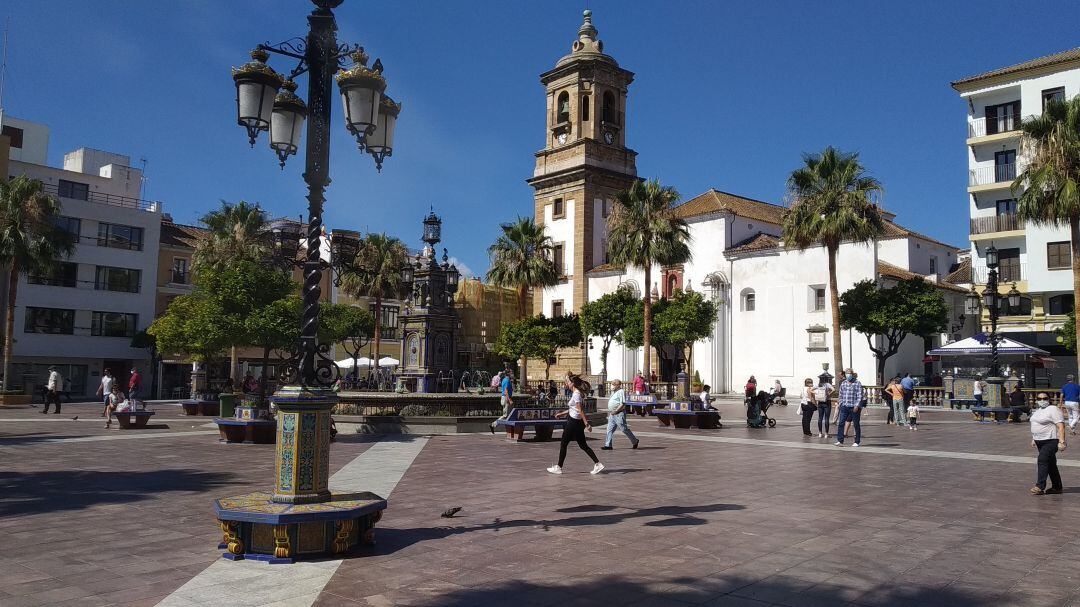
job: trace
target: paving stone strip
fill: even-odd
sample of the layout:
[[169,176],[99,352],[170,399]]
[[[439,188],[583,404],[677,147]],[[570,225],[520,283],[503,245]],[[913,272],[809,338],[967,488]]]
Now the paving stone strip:
[[[271,565],[257,561],[230,561],[222,559],[216,561],[158,604],[163,607],[188,607],[196,605],[234,605],[239,606],[310,607],[342,563],[340,559],[315,562],[298,562],[291,565]],[[370,491],[387,498],[429,440],[425,437],[384,438],[342,468],[330,478],[330,489],[335,492]]]

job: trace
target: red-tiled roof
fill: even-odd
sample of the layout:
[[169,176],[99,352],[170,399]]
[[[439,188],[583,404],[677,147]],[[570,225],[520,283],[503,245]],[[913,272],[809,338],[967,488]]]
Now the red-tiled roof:
[[879,276],[899,280],[909,280],[915,278],[926,280],[938,288],[963,293],[967,291],[963,288],[951,283],[938,281],[934,282],[929,281],[925,276],[912,272],[885,262],[879,261],[877,266]]
[[208,230],[194,226],[179,224],[168,221],[163,221],[161,227],[160,245],[164,246],[168,246],[180,248],[189,248],[194,249],[198,242],[208,234]]
[[742,217],[779,225],[785,208],[781,206],[711,189],[675,207],[673,211],[676,216],[684,219],[717,212],[726,211]]
[[972,271],[970,258],[959,261],[953,268],[951,272],[944,277],[942,281],[956,285],[971,284],[972,280]]
[[953,88],[958,90],[962,85],[997,76],[1005,75],[1075,61],[1080,61],[1080,46],[1069,50],[1045,56],[1010,66],[993,70],[958,80],[951,83]]
[[775,249],[779,248],[780,241],[778,237],[760,232],[737,243],[733,246],[726,249],[724,254],[736,254],[761,251]]

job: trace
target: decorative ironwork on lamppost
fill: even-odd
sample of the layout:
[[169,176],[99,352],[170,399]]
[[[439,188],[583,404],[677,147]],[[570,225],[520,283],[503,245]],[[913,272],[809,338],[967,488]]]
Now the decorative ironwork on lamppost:
[[[237,94],[237,122],[246,129],[252,147],[261,131],[269,131],[270,144],[283,168],[288,157],[298,153],[303,125],[307,125],[306,162],[303,175],[309,190],[303,269],[303,312],[301,334],[292,370],[283,379],[311,387],[332,385],[338,376],[337,366],[317,341],[318,315],[322,273],[327,266],[321,256],[322,216],[325,189],[329,183],[329,148],[332,88],[335,77],[340,90],[347,132],[356,137],[359,149],[370,153],[380,171],[384,160],[392,155],[394,132],[401,105],[385,96],[386,84],[380,59],[368,68],[369,56],[360,45],[339,43],[336,39],[337,24],[332,11],[344,0],[312,0],[316,7],[308,17],[310,29],[306,37],[292,39],[276,45],[260,44],[251,54],[252,60],[232,72]],[[286,77],[278,73],[266,63],[272,53],[296,62]],[[275,232],[280,251],[286,260],[294,260],[292,243],[283,243],[281,238],[292,238],[293,232]],[[295,94],[297,76],[307,76],[307,102]],[[355,259],[354,255],[343,259],[348,263]]]

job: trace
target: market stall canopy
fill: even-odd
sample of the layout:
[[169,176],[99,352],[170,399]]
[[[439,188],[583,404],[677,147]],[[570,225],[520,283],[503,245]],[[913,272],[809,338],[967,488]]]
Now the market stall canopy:
[[[931,356],[946,356],[950,355],[969,356],[991,356],[991,346],[987,338],[981,335],[977,335],[962,340],[950,343],[926,352]],[[1001,338],[997,348],[999,355],[1049,355],[1047,351],[1006,338]]]
[[398,360],[391,357],[384,357],[379,359],[379,367],[397,367],[400,363]]
[[[342,369],[353,369],[354,358],[347,358],[336,362],[337,366]],[[359,368],[366,368],[372,366],[372,359],[365,357],[356,358],[356,366]]]

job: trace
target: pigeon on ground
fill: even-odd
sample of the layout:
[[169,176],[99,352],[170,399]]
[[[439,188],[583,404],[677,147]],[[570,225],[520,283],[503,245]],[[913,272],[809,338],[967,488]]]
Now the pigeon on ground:
[[453,507],[444,511],[441,515],[444,518],[453,518],[456,514],[463,509],[460,507]]
[[78,415],[77,415],[72,418],[71,417],[72,421],[77,421],[78,419]]

